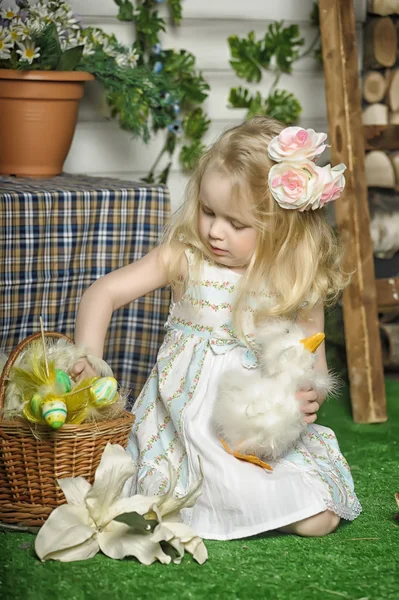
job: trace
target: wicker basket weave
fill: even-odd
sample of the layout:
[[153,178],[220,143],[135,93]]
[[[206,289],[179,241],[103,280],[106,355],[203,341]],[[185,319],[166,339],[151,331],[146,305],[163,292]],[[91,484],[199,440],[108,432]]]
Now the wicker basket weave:
[[[46,426],[34,425],[22,419],[2,420],[1,416],[4,406],[6,385],[9,372],[20,352],[31,342],[40,338],[41,333],[36,333],[23,340],[13,351],[4,367],[0,380],[0,522],[28,526],[41,526],[55,507],[66,502],[63,493],[56,483],[57,478],[82,476],[92,483],[105,446],[108,442],[126,447],[131,428],[135,417],[126,411],[122,416],[115,419],[77,425],[66,424],[60,430],[52,430]],[[53,332],[46,332],[46,336],[68,339],[65,335]]]

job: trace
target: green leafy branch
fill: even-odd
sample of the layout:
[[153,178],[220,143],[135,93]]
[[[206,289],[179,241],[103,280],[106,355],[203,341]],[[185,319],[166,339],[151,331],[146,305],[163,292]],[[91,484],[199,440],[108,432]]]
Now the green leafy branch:
[[[259,114],[271,116],[286,124],[292,124],[297,120],[302,110],[300,103],[293,93],[283,90],[277,89],[282,74],[291,74],[294,63],[313,52],[320,37],[318,33],[308,49],[300,54],[300,49],[304,44],[304,40],[300,35],[299,27],[295,24],[284,26],[284,21],[277,21],[270,24],[263,38],[257,40],[253,31],[245,38],[240,38],[235,35],[230,36],[228,40],[231,56],[230,63],[237,76],[249,82],[260,83],[264,71],[270,72],[275,76],[265,98],[259,91],[254,92],[241,86],[230,89],[228,102],[231,108],[247,108],[247,118]],[[317,6],[316,3],[311,14],[312,24],[317,25]]]
[[[119,8],[118,16],[120,20],[133,22],[136,32],[136,45],[140,56],[139,65],[162,77],[165,85],[158,107],[152,108],[152,132],[156,134],[159,130],[166,129],[166,135],[164,143],[144,181],[166,183],[172,163],[174,153],[180,145],[179,159],[184,171],[191,171],[204,148],[202,140],[211,123],[201,106],[207,97],[209,86],[196,66],[196,59],[190,52],[183,50],[163,49],[159,37],[166,29],[166,20],[156,11],[160,3],[155,0],[137,0],[134,4],[129,0],[114,0]],[[180,25],[182,17],[181,0],[166,0],[173,27]],[[167,155],[167,166],[158,172],[159,163]],[[161,118],[160,114],[168,115],[169,119]]]

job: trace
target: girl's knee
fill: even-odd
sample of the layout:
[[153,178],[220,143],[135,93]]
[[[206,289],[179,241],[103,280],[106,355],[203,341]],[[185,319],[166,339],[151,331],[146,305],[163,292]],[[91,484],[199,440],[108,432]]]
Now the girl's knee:
[[297,522],[281,529],[284,533],[292,533],[306,537],[318,537],[327,535],[336,530],[340,522],[340,519],[334,512],[327,510],[313,516]]

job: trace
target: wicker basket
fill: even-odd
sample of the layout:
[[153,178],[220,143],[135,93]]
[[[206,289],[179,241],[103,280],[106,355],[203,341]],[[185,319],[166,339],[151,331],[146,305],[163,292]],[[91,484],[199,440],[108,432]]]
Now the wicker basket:
[[[41,526],[55,507],[66,502],[63,493],[56,483],[56,478],[74,477],[81,476],[92,483],[105,446],[108,442],[126,447],[134,416],[126,411],[120,418],[78,425],[64,425],[60,430],[52,430],[46,426],[33,425],[24,420],[20,419],[6,421],[1,419],[4,404],[7,379],[10,369],[21,351],[32,341],[40,338],[41,333],[35,333],[27,338],[18,345],[8,359],[0,379],[0,522],[23,526]],[[47,331],[46,336],[69,339],[61,334]]]

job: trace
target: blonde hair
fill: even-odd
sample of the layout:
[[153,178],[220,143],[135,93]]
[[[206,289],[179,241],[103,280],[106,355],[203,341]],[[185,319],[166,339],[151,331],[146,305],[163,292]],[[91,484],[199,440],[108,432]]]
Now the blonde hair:
[[198,229],[201,179],[209,166],[230,178],[234,192],[246,197],[251,207],[258,235],[255,251],[240,282],[233,310],[233,320],[237,333],[242,337],[241,315],[249,294],[257,293],[266,287],[275,295],[276,301],[273,306],[267,305],[261,306],[258,312],[258,319],[270,316],[293,317],[305,303],[311,309],[320,299],[325,304],[333,304],[350,279],[342,268],[343,250],[333,229],[327,222],[323,210],[301,212],[281,208],[269,193],[268,174],[274,163],[268,156],[267,149],[271,139],[280,133],[285,126],[271,118],[257,116],[224,132],[219,138],[203,155],[187,186],[185,202],[166,231],[163,242],[168,245],[181,241],[187,246],[176,244],[176,261],[170,273],[173,282],[177,282],[178,262],[188,245],[200,256],[215,261],[201,240]]

